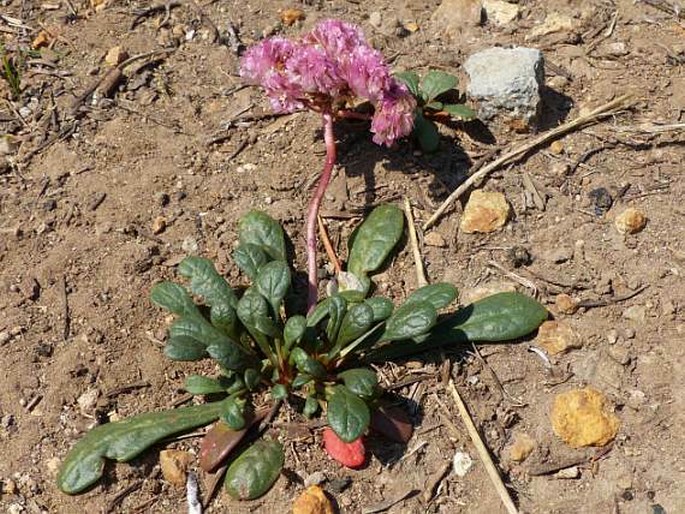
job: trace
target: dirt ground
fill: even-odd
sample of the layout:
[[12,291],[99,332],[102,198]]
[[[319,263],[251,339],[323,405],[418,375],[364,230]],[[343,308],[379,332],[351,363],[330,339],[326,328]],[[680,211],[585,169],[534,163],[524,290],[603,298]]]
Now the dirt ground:
[[[143,2],[0,0],[0,37],[7,55],[21,56],[21,93],[15,98],[7,81],[0,80],[0,135],[12,134],[17,145],[0,164],[0,439],[0,509],[4,512],[186,512],[185,491],[163,481],[155,449],[133,462],[108,466],[103,481],[85,495],[70,497],[58,492],[54,478],[61,459],[84,431],[99,421],[169,406],[183,396],[183,377],[208,365],[170,362],[161,353],[167,319],[147,298],[152,284],[175,276],[174,267],[189,252],[211,257],[233,283],[239,275],[231,259],[238,217],[252,207],[263,209],[284,223],[298,249],[297,262],[304,269],[304,210],[324,154],[319,118],[309,112],[274,118],[258,89],[241,87],[236,47],[227,27],[231,25],[246,46],[267,34],[294,35],[329,16],[356,22],[398,70],[438,68],[458,72],[468,54],[495,45],[523,45],[542,49],[548,66],[540,133],[624,92],[636,96],[634,109],[562,138],[560,146],[539,148],[521,162],[491,174],[482,187],[505,194],[515,213],[503,229],[486,236],[459,232],[460,205],[440,220],[423,252],[430,281],[448,280],[468,294],[481,285],[496,289],[514,286],[538,297],[553,310],[559,292],[590,303],[575,314],[556,316],[576,329],[583,346],[545,362],[529,349],[532,339],[515,344],[480,346],[481,360],[467,347],[380,367],[385,383],[408,401],[417,431],[406,448],[371,438],[372,461],[361,472],[342,469],[322,454],[319,429],[294,431],[284,413],[272,429],[287,442],[286,469],[272,490],[260,500],[239,504],[220,493],[206,512],[287,512],[309,474],[322,470],[328,480],[323,484],[343,512],[356,512],[416,492],[386,510],[391,513],[486,513],[504,511],[463,426],[443,379],[454,378],[522,513],[684,513],[683,346],[685,339],[685,187],[681,179],[685,154],[685,22],[664,7],[678,2],[520,0],[520,17],[501,26],[490,21],[448,34],[436,33],[431,17],[439,1],[239,1],[176,2],[138,18]],[[489,123],[494,141],[486,141],[465,127],[445,129],[439,152],[424,156],[408,141],[391,150],[374,146],[364,126],[338,124],[339,170],[322,208],[334,241],[344,240],[369,205],[410,198],[419,223],[426,219],[480,158],[534,136]],[[608,448],[572,450],[553,435],[549,415],[555,394],[588,384],[608,395],[622,424],[617,438]],[[83,96],[108,71],[104,55],[118,44],[134,55],[168,49],[132,64],[110,98]],[[416,286],[411,253],[405,249],[376,281],[381,290],[400,300]],[[649,221],[640,233],[622,236],[614,227],[615,216],[630,206],[643,210]],[[467,451],[477,462],[462,479],[452,473],[436,481],[457,450]],[[518,465],[507,456],[510,443],[521,432],[535,440],[534,452]],[[569,15],[573,25],[545,35],[533,33],[554,14]],[[307,19],[288,27],[280,23],[282,9],[301,8]],[[526,173],[544,201],[544,211],[532,201]],[[610,207],[589,193],[603,187],[614,200]],[[197,437],[170,443],[173,448],[197,449]],[[511,249],[524,247],[532,258],[521,266]],[[48,46],[28,51],[42,27]],[[579,476],[564,480],[555,472],[575,466]],[[653,123],[681,124],[680,129],[655,130]],[[426,491],[429,483],[437,485],[429,502]]]

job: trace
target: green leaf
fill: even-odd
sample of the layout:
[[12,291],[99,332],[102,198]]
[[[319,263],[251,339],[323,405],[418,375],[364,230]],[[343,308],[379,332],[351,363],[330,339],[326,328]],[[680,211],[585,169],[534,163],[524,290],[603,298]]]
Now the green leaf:
[[318,303],[312,311],[308,313],[306,320],[307,327],[314,327],[320,323],[324,319],[329,315],[329,309],[331,302],[331,298],[326,298]]
[[431,70],[422,77],[419,86],[422,98],[428,103],[440,95],[456,87],[458,83],[457,77],[442,71],[435,70]]
[[253,210],[242,217],[239,223],[239,239],[241,246],[247,244],[253,244],[261,248],[271,259],[276,260],[286,261],[286,250],[284,233],[282,228],[278,223],[265,213]]
[[365,368],[355,368],[338,373],[338,378],[342,380],[346,387],[354,394],[363,398],[371,398],[376,394],[378,386],[378,380],[375,372]]
[[548,317],[549,313],[539,302],[528,296],[514,292],[507,292],[495,294],[477,301],[460,309],[451,317],[442,322],[431,331],[431,340],[444,338],[444,343],[468,341],[495,342],[516,339],[527,335],[534,330]]
[[429,302],[437,311],[447,306],[457,298],[458,294],[457,288],[450,284],[446,283],[438,283],[424,286],[414,291],[406,300],[403,305],[408,305],[417,302]]
[[227,305],[235,308],[237,301],[235,294],[226,281],[216,270],[211,260],[195,256],[188,256],[178,265],[178,273],[190,280],[189,288],[191,292],[202,297],[208,306],[220,305]]
[[221,419],[231,430],[238,431],[243,429],[246,426],[245,411],[246,400],[232,396],[226,399],[225,408],[221,415]]
[[77,443],[67,455],[60,469],[57,479],[58,488],[68,494],[77,494],[92,486],[102,475],[106,458],[122,462],[129,461],[154,444],[169,436],[208,424],[217,419],[224,409],[226,402],[222,401],[161,412],[144,413],[122,421],[100,425],[91,430]]
[[184,382],[184,389],[189,393],[195,395],[203,395],[219,393],[225,393],[229,385],[230,385],[225,376],[217,379],[199,375],[189,375]]
[[261,381],[261,375],[258,370],[251,368],[247,368],[244,373],[244,383],[246,388],[251,391],[257,388]]
[[413,95],[418,98],[420,97],[419,84],[419,76],[415,72],[409,71],[403,72],[398,72],[394,74],[394,77],[404,83],[412,94]]
[[338,385],[333,388],[333,392],[328,401],[327,415],[328,423],[337,435],[345,442],[351,442],[357,439],[365,432],[369,425],[370,421],[370,411],[366,403],[344,386]]
[[315,396],[311,395],[305,399],[305,404],[303,410],[303,415],[308,418],[313,417],[319,409],[320,407],[318,399]]
[[307,325],[306,318],[301,315],[295,315],[288,318],[283,331],[284,343],[285,341],[284,350],[289,351],[294,346],[299,345],[305,333]]
[[200,343],[206,344],[206,350],[209,355],[218,360],[227,369],[233,370],[241,368],[249,357],[245,349],[202,318],[193,318],[185,317],[177,320],[172,324],[169,331],[170,339],[179,337],[184,338],[190,338]]
[[459,118],[464,121],[470,121],[476,119],[477,115],[475,111],[465,105],[461,104],[444,104],[442,110],[448,113],[453,117]]
[[288,396],[288,390],[286,386],[282,384],[274,384],[271,389],[271,397],[275,400],[285,400]]
[[275,315],[278,315],[281,303],[291,285],[291,276],[289,266],[283,261],[273,261],[261,267],[255,281],[254,286],[258,292],[268,300],[272,308]]
[[225,489],[232,498],[243,500],[253,500],[265,494],[278,478],[284,463],[284,453],[281,444],[276,441],[266,440],[260,440],[255,443],[234,460],[227,470],[225,482]]
[[418,301],[399,307],[387,321],[385,330],[380,340],[383,341],[394,341],[408,339],[425,333],[434,326],[437,318],[437,313],[433,305],[425,301]]
[[473,342],[495,342],[513,340],[526,336],[536,329],[549,315],[546,309],[534,299],[517,292],[508,292],[493,295],[477,301],[458,310],[452,315],[439,322],[428,334],[428,338],[419,343],[406,341],[385,346],[373,351],[367,356],[366,360],[372,362],[391,360],[443,346]]
[[298,373],[296,377],[292,380],[291,387],[294,389],[298,389],[305,385],[313,380],[312,376],[308,374],[304,373]]
[[414,132],[413,132],[417,139],[422,150],[429,153],[436,151],[439,147],[440,137],[437,127],[434,122],[425,118],[422,113],[418,113],[415,117]]
[[177,361],[196,361],[208,357],[207,348],[205,344],[190,337],[182,336],[170,336],[164,348],[164,353],[169,359]]
[[250,279],[254,280],[262,266],[269,262],[269,257],[261,247],[257,245],[249,243],[239,245],[233,253],[233,259],[241,271],[247,275]]
[[392,314],[394,307],[393,303],[388,299],[381,297],[373,297],[365,300],[364,303],[368,305],[372,308],[373,312],[373,321],[376,322],[382,321],[388,318]]
[[273,321],[270,317],[270,309],[268,301],[260,294],[250,288],[246,291],[238,302],[237,313],[239,319],[243,323],[259,346],[264,355],[275,362],[275,355],[270,343],[269,338],[273,338],[278,336],[278,329]]
[[292,350],[290,358],[293,360],[298,371],[316,378],[325,378],[327,374],[325,367],[317,360],[311,357],[306,351],[299,347],[297,347]]
[[361,303],[352,306],[345,315],[342,322],[335,345],[338,349],[351,342],[356,339],[369,330],[374,322],[374,312],[372,307],[365,303]]
[[391,205],[381,205],[374,209],[357,230],[349,252],[348,267],[349,271],[360,277],[364,276],[379,269],[400,240],[404,226],[404,216],[401,210]]
[[437,101],[431,101],[424,106],[427,108],[432,109],[437,111],[441,111],[443,108],[444,103]]
[[331,342],[335,341],[341,326],[347,310],[347,302],[341,295],[335,295],[329,298],[330,301],[328,310],[329,318],[326,329],[326,334],[329,341]]
[[171,312],[181,316],[186,315],[195,315],[199,316],[200,312],[185,288],[178,284],[171,282],[160,282],[153,287],[150,294],[151,301],[155,304]]

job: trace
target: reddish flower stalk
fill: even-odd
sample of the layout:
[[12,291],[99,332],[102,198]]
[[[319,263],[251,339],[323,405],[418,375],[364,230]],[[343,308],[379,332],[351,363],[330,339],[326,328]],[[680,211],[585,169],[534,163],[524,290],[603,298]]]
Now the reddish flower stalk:
[[324,132],[324,138],[326,150],[326,158],[323,170],[319,179],[316,189],[308,207],[307,218],[306,235],[308,266],[308,289],[307,312],[311,311],[317,303],[318,291],[318,271],[316,255],[317,245],[317,237],[316,232],[318,212],[325,192],[328,186],[336,160],[336,150],[334,133],[333,128],[333,115],[329,112],[322,113]]

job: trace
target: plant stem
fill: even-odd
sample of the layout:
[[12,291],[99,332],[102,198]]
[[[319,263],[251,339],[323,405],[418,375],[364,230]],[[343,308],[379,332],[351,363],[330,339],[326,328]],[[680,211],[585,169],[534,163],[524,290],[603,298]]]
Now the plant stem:
[[333,128],[333,117],[331,111],[324,111],[322,114],[324,133],[324,138],[326,149],[326,157],[325,164],[315,191],[309,205],[307,216],[307,225],[306,229],[308,266],[308,292],[307,311],[310,312],[317,303],[318,291],[317,262],[316,258],[317,242],[316,227],[317,229],[317,218],[322,199],[329,183],[336,160],[336,153],[335,140]]

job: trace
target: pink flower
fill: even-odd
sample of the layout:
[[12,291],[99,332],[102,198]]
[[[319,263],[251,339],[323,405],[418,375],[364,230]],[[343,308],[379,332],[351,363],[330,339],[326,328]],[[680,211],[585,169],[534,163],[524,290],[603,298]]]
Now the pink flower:
[[371,130],[374,134],[373,141],[378,144],[384,144],[389,147],[399,138],[409,135],[413,129],[416,105],[416,100],[408,91],[404,85],[394,82],[376,108],[371,125]]
[[369,45],[359,27],[339,20],[326,20],[316,25],[313,30],[294,42],[281,37],[269,38],[250,48],[241,59],[240,75],[249,83],[262,85],[276,112],[290,112],[307,107],[317,110],[331,111],[334,104],[351,97],[369,100],[376,108],[371,127],[374,142],[390,146],[396,139],[410,134],[413,124],[416,102],[407,89],[392,77],[381,53]]

